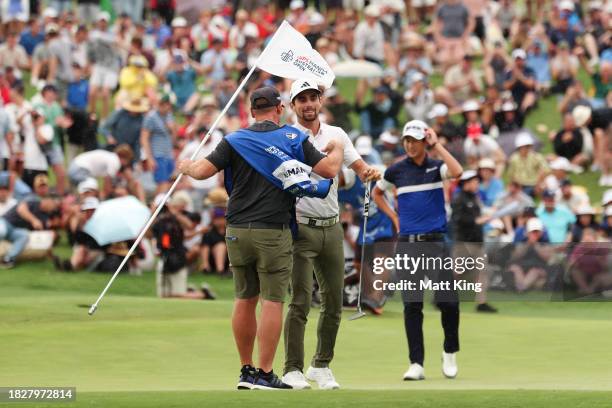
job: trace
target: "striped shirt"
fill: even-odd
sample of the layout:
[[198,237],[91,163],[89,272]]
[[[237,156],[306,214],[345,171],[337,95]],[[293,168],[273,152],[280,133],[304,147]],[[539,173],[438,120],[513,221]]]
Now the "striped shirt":
[[382,191],[391,190],[396,186],[398,201],[398,212],[400,227],[400,235],[407,235],[440,232],[446,232],[447,225],[443,187],[443,180],[447,178],[447,167],[444,162],[426,157],[422,165],[418,165],[408,158],[394,164],[386,170],[384,176],[377,185]]
[[161,116],[157,110],[153,110],[145,115],[142,126],[150,132],[150,140],[151,150],[154,157],[172,157],[172,137],[167,125],[173,122],[173,116],[170,112],[167,115]]

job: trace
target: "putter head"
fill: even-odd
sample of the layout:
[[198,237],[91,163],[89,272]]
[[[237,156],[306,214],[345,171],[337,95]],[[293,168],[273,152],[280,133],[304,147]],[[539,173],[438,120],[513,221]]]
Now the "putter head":
[[91,317],[95,312],[97,309],[97,305],[95,304],[91,306],[88,312],[88,313]]
[[363,310],[359,309],[358,310],[358,311],[349,317],[348,320],[353,321],[351,320],[356,320],[365,316],[366,316],[366,314]]

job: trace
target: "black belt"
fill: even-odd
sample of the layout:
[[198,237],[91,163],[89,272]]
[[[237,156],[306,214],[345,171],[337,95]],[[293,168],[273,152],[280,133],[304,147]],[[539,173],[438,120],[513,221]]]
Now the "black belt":
[[399,235],[399,242],[439,242],[444,241],[445,234],[441,233],[425,233],[421,234]]
[[283,230],[289,228],[288,224],[278,223],[254,222],[249,223],[231,224],[228,226],[232,228],[253,229],[276,229]]

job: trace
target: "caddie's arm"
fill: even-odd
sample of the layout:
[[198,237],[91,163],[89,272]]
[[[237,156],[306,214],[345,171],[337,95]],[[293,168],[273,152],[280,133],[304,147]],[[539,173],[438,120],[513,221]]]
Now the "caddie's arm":
[[328,155],[320,160],[312,169],[313,172],[325,178],[333,178],[337,175],[341,168],[343,159],[343,154],[344,146],[342,142],[337,140],[331,140],[322,151]]
[[205,159],[194,161],[189,159],[185,159],[179,163],[178,171],[197,180],[202,180],[207,179],[211,177],[219,171],[209,160]]
[[447,178],[459,178],[464,170],[461,165],[443,145],[439,143],[438,138],[436,133],[433,129],[429,128],[426,131],[426,142],[432,149],[436,151],[439,156],[443,160],[447,167]]

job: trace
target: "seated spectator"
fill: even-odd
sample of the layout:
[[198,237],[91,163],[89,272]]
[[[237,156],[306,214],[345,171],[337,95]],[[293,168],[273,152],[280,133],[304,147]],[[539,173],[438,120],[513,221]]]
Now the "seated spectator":
[[511,91],[512,97],[518,106],[520,111],[525,113],[534,106],[537,100],[536,93],[536,83],[534,71],[528,67],[525,63],[527,56],[524,50],[520,49],[515,49],[512,53],[513,62],[510,67],[506,72],[504,85],[504,89]]
[[11,67],[17,71],[19,78],[20,76],[21,70],[30,70],[30,61],[24,48],[19,43],[19,36],[17,32],[9,32],[5,39],[4,43],[0,45],[0,68]]
[[556,198],[557,204],[564,205],[575,213],[580,207],[585,205],[589,205],[589,198],[585,191],[584,187],[578,186],[574,186],[569,179],[565,179],[560,183],[560,187],[557,191]]
[[500,133],[507,132],[511,132],[516,131],[522,129],[524,121],[524,116],[522,112],[518,111],[517,105],[512,101],[507,101],[502,104],[501,111],[495,113],[495,122],[498,128]]
[[511,61],[505,50],[501,41],[495,42],[493,50],[486,52],[483,63],[485,79],[487,86],[493,86],[502,91],[505,78],[505,73],[506,69],[511,63]]
[[375,145],[375,149],[380,153],[383,162],[386,154],[390,157],[390,161],[393,162],[399,157],[403,156],[405,153],[404,149],[400,146],[400,133],[395,129],[390,131],[386,131],[381,134],[379,139],[379,143]]
[[478,162],[483,158],[493,158],[496,166],[496,173],[498,176],[502,174],[505,166],[505,154],[497,142],[491,137],[487,135],[478,133],[468,134],[468,135],[463,144],[466,162],[468,167],[473,169],[477,168]]
[[460,129],[462,138],[465,139],[466,137],[484,134],[488,134],[490,130],[489,126],[483,122],[481,114],[482,106],[477,100],[468,100],[462,104],[461,108],[462,110],[463,122]]
[[552,78],[554,82],[551,88],[551,92],[554,93],[564,94],[569,86],[576,80],[580,64],[578,58],[570,52],[568,43],[562,40],[557,47],[557,53],[550,63]]
[[365,96],[366,82],[362,80],[359,84],[355,98],[355,108],[360,114],[362,132],[376,138],[383,132],[398,127],[398,121],[397,117],[402,103],[402,98],[398,95],[389,95],[389,90],[383,86],[379,86],[373,90],[373,100],[367,104],[363,105],[363,97]]
[[10,181],[9,177],[0,177],[0,217],[4,216],[7,212],[17,205],[18,201],[13,197],[10,187]]
[[582,134],[578,128],[576,128],[574,119],[571,113],[567,112],[563,117],[563,128],[556,133],[553,140],[553,146],[555,154],[559,156],[567,159],[571,162],[573,171],[580,173],[587,163],[588,157],[583,152],[583,138]]
[[225,231],[226,225],[225,212],[225,208],[214,208],[212,211],[212,217],[210,229],[204,233],[202,237],[200,258],[202,263],[201,269],[205,274],[209,274],[213,273],[225,276],[229,273],[229,265],[227,253],[227,248],[225,242]]
[[480,179],[479,189],[483,204],[487,207],[492,207],[497,201],[504,191],[504,184],[502,180],[495,176],[496,166],[494,161],[489,158],[483,158],[478,163],[478,175]]
[[551,243],[561,243],[568,242],[569,238],[568,234],[572,224],[576,223],[576,216],[566,207],[555,202],[555,193],[547,190],[542,194],[542,199],[543,203],[539,206],[536,212],[537,217],[541,220],[546,229]]
[[582,241],[584,231],[587,229],[591,229],[595,232],[599,227],[595,219],[595,209],[588,204],[582,204],[575,212],[577,219],[575,223],[571,228],[570,234],[571,234],[570,242],[576,243]]
[[[593,109],[584,105],[578,105],[573,108],[572,114],[577,120],[576,125],[580,124],[581,132],[587,145],[592,138],[593,165],[591,167],[592,171],[601,170],[601,175],[599,182],[601,186],[612,186],[612,150],[610,147],[610,124],[612,120],[612,107]],[[589,150],[587,147],[586,151],[588,154]]]
[[535,196],[537,188],[549,172],[548,165],[543,155],[533,150],[534,141],[530,134],[526,133],[521,133],[516,137],[515,144],[516,151],[510,156],[507,175],[511,180],[516,181],[521,184],[524,191],[533,197]]
[[548,54],[544,49],[544,45],[541,41],[536,39],[529,45],[527,53],[526,66],[534,72],[536,84],[536,90],[545,93],[549,92],[552,82],[552,78],[550,70],[550,63]]
[[428,84],[424,75],[420,71],[413,74],[411,86],[404,95],[404,105],[409,119],[426,120],[427,116],[434,104],[434,94]]
[[11,249],[7,253],[0,262],[0,268],[6,269],[14,267],[16,258],[22,253],[28,242],[28,230],[35,230],[52,229],[55,225],[53,220],[57,215],[59,208],[59,201],[54,198],[45,197],[39,200],[25,200],[20,203],[8,211],[4,216],[0,218],[0,240],[5,239],[12,243]]
[[610,248],[605,244],[597,243],[597,228],[585,227],[581,235],[580,244],[574,246],[570,258],[569,273],[580,294],[586,295],[610,288],[612,285],[612,274],[609,269],[609,264]]
[[436,89],[436,99],[450,107],[455,111],[465,102],[477,96],[482,91],[481,72],[473,67],[473,56],[467,54],[459,63],[450,67],[446,72],[444,76],[444,86]]
[[511,256],[509,270],[512,274],[514,278],[515,289],[519,292],[523,292],[533,288],[539,290],[543,289],[547,281],[547,263],[552,255],[551,247],[540,243],[544,229],[543,223],[537,218],[532,218],[528,220],[526,228],[527,234],[527,240],[525,244],[516,246]]
[[567,180],[568,174],[572,171],[572,167],[570,161],[563,157],[556,157],[549,165],[551,173],[544,180],[544,188],[553,192],[558,193],[563,182],[563,181]]

